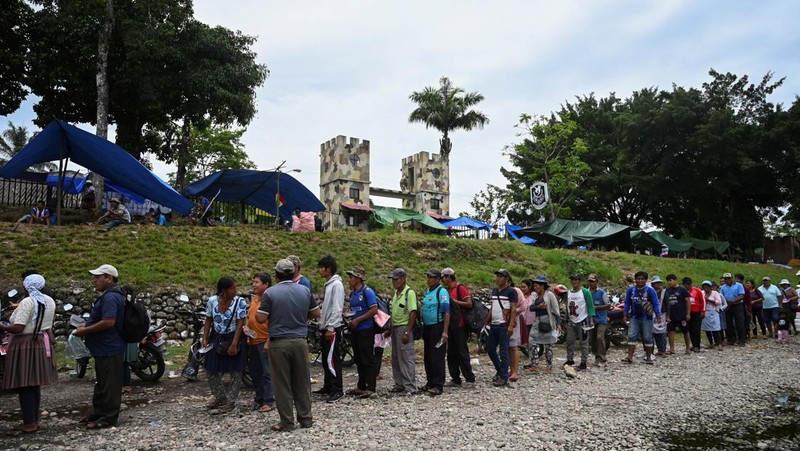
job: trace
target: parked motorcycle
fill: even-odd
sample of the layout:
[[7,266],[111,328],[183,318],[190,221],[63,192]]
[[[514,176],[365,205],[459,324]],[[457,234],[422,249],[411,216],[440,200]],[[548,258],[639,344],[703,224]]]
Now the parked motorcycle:
[[[307,335],[308,353],[314,355],[314,359],[311,363],[321,362],[323,358],[322,353],[323,349],[322,342],[323,336],[320,331],[318,322],[315,319],[307,323],[308,330]],[[342,339],[339,348],[339,356],[343,366],[350,367],[355,363],[354,354],[352,343],[352,334],[348,327],[344,326],[342,332]]]
[[607,350],[611,344],[618,347],[623,347],[627,345],[627,325],[624,320],[624,303],[616,295],[612,300],[612,308],[608,312],[608,325],[605,336]]

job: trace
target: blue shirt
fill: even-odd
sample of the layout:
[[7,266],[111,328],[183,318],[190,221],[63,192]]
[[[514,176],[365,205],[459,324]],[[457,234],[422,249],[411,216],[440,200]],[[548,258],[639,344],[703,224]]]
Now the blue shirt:
[[[237,320],[247,318],[247,304],[245,300],[239,296],[235,296],[231,303],[230,307],[222,314],[219,310],[219,303],[218,296],[212,296],[207,300],[206,317],[212,318],[213,328],[214,332],[218,334],[226,334],[235,332]],[[231,319],[232,314],[236,315]],[[237,310],[233,313],[234,308]]]
[[762,293],[763,299],[763,309],[779,308],[779,302],[778,300],[781,295],[780,290],[775,285],[771,285],[767,290],[763,285],[757,289]]
[[114,284],[105,291],[93,304],[87,326],[95,324],[106,319],[111,319],[115,320],[115,326],[98,333],[89,334],[85,335],[85,343],[93,357],[109,357],[121,354],[125,351],[127,345],[120,335],[124,319],[125,307],[125,297],[120,290],[118,286]]
[[[720,293],[726,300],[731,301],[740,295],[744,296],[745,292],[742,284],[738,282],[734,282],[730,285],[724,283],[720,288]],[[737,303],[742,301],[740,299]]]
[[642,303],[646,301],[651,305],[656,316],[660,316],[659,301],[658,296],[653,288],[649,286],[640,289],[634,285],[627,289],[624,307],[624,312],[631,318],[643,320],[652,320],[652,317],[647,315]]
[[[603,289],[599,288],[592,293],[592,298],[594,306],[600,306],[608,304],[608,295]],[[595,315],[594,322],[597,324],[608,324],[608,310],[599,310],[595,309]]]
[[313,286],[311,282],[306,276],[302,275],[300,275],[298,281],[297,279],[296,283],[306,287],[310,290],[309,291],[313,292]]
[[450,299],[448,291],[440,285],[432,289],[428,288],[423,297],[420,310],[421,314],[421,318],[424,325],[433,325],[441,323],[445,314],[450,313]]
[[[361,285],[363,286],[358,290],[351,292],[349,301],[353,319],[365,314],[373,306],[377,306],[377,302],[375,294],[373,290],[365,285]],[[356,331],[364,331],[374,328],[374,321],[372,317],[359,323],[355,330]]]

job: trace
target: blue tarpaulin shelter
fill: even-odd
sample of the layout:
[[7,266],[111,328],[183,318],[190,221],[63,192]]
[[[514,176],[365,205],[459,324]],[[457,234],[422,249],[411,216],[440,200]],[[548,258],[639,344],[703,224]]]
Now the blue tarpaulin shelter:
[[280,217],[287,220],[297,208],[304,212],[313,212],[324,211],[325,207],[313,193],[289,174],[269,171],[227,169],[217,172],[187,186],[183,192],[186,196],[204,196],[210,199],[216,197],[216,201],[229,202],[244,202],[274,215],[276,214],[276,197],[279,191],[284,203],[280,208]]
[[446,227],[463,227],[471,229],[477,229],[490,230],[491,226],[487,224],[469,217],[465,216],[449,220],[441,221],[441,224]]
[[53,121],[5,165],[0,170],[0,177],[11,179],[31,166],[39,163],[67,159],[102,176],[113,185],[145,197],[185,215],[190,213],[193,207],[192,203],[159,178],[121,147],[104,139],[62,121]]
[[526,236],[521,236],[521,237],[516,234],[517,231],[522,229],[523,227],[511,224],[506,224],[505,229],[508,234],[514,239],[524,244],[529,245],[534,245],[537,241],[536,239]]

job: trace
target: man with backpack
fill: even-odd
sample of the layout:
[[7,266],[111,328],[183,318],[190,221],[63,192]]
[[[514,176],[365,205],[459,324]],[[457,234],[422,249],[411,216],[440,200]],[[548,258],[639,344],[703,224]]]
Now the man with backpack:
[[445,379],[445,365],[450,317],[450,301],[448,292],[441,284],[441,272],[437,269],[431,269],[426,273],[427,279],[427,289],[422,301],[421,314],[423,325],[422,337],[424,342],[424,363],[427,382],[422,389],[432,396],[442,395]]
[[391,336],[392,360],[392,370],[394,386],[389,391],[393,393],[405,393],[411,395],[417,393],[415,373],[414,328],[418,315],[416,294],[406,283],[407,274],[403,268],[397,268],[389,275],[392,285],[395,290],[391,303],[391,330],[384,332],[384,336]]
[[595,312],[593,299],[590,291],[581,285],[581,276],[575,272],[569,277],[572,288],[567,294],[567,315],[570,321],[566,321],[566,335],[567,357],[566,365],[575,366],[574,357],[576,340],[580,339],[581,343],[581,360],[578,370],[587,370],[588,349],[589,351],[588,331],[595,326],[594,323]]
[[86,326],[80,327],[74,332],[77,337],[85,337],[85,343],[95,361],[96,382],[94,388],[92,413],[80,420],[89,429],[100,429],[115,426],[118,420],[121,405],[124,357],[124,353],[127,345],[120,335],[123,326],[125,311],[125,296],[118,286],[118,270],[113,266],[106,264],[90,271],[96,291],[102,293],[94,303]]
[[441,271],[442,276],[441,283],[448,290],[450,299],[450,325],[448,333],[448,341],[447,364],[451,379],[444,387],[462,387],[461,372],[466,382],[464,388],[474,388],[475,376],[471,367],[469,351],[467,343],[469,338],[469,331],[465,328],[464,311],[472,309],[473,303],[470,293],[466,286],[458,281],[453,268],[446,268]]
[[376,396],[376,377],[373,346],[374,348],[375,326],[373,318],[378,311],[376,296],[374,290],[364,284],[365,278],[365,270],[360,267],[356,267],[346,273],[349,277],[348,281],[351,289],[349,300],[352,318],[348,326],[353,332],[352,336],[354,357],[358,373],[358,380],[357,387],[348,391],[348,394],[361,398],[372,398]]

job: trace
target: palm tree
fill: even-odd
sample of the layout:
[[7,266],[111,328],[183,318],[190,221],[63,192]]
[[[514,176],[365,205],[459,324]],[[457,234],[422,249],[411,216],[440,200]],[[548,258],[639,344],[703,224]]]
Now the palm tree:
[[[9,121],[8,127],[0,137],[0,154],[3,154],[9,158],[12,158],[34,138],[37,133],[29,134],[27,128],[23,126],[17,126]],[[31,170],[42,172],[49,172],[55,170],[55,165],[48,162],[32,165]],[[4,164],[8,161],[4,158],[0,158],[0,164]]]
[[409,115],[409,122],[424,122],[427,128],[432,127],[442,132],[443,136],[440,142],[440,154],[443,160],[448,162],[453,143],[449,140],[449,132],[460,129],[469,131],[475,128],[482,128],[490,120],[482,112],[469,109],[484,100],[484,96],[476,92],[467,93],[461,88],[453,87],[451,81],[446,77],[441,77],[439,88],[426,87],[420,92],[414,92],[408,97],[419,106]]

